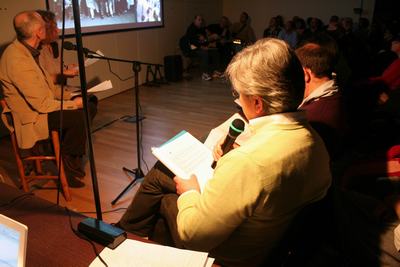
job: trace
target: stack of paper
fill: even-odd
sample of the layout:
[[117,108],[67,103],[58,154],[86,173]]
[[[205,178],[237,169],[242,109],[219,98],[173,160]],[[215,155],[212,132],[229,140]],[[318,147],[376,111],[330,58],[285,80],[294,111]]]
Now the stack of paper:
[[[127,239],[113,250],[106,248],[100,253],[101,258],[106,262],[109,267],[211,267],[215,259],[209,258],[207,253],[178,249],[171,247],[141,242],[135,240]],[[90,267],[103,267],[104,265],[97,257],[90,265]]]
[[208,179],[213,176],[213,170],[211,166],[213,161],[212,151],[189,133],[185,131],[182,131],[159,147],[153,147],[152,152],[164,165],[176,175],[184,179],[189,179],[192,174],[196,175],[201,190],[202,192]]
[[[108,90],[113,88],[110,80],[107,80],[103,82],[95,86],[94,86],[87,90],[87,94],[94,93]],[[81,94],[80,89],[77,90],[79,91],[73,92],[72,91],[71,96],[77,96]]]

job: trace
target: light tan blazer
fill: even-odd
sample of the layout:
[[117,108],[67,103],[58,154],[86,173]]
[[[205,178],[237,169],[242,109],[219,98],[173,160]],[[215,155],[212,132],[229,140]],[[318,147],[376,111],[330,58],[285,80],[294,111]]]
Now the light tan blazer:
[[[61,102],[57,99],[60,99],[60,88],[54,84],[49,74],[37,64],[29,50],[19,41],[17,39],[7,47],[2,56],[0,62],[0,80],[3,86],[4,94],[5,99],[9,108],[2,111],[4,112],[11,112],[13,117],[16,136],[19,147],[23,149],[28,149],[34,146],[37,141],[47,139],[49,135],[47,116],[48,113],[60,110]],[[64,109],[76,109],[78,108],[73,101],[67,100],[64,103]],[[64,99],[69,99],[71,94],[65,93]]]

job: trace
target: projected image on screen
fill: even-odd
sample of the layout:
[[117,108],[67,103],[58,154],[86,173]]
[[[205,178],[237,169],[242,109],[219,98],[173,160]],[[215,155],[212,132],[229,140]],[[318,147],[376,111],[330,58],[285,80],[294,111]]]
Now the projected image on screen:
[[[82,33],[91,33],[109,31],[127,30],[141,28],[158,27],[163,26],[162,0],[79,0],[80,14]],[[74,34],[74,26],[72,0],[65,0],[65,24],[66,34]],[[62,24],[63,4],[63,0],[48,0],[49,9],[56,14],[58,26],[61,30]]]

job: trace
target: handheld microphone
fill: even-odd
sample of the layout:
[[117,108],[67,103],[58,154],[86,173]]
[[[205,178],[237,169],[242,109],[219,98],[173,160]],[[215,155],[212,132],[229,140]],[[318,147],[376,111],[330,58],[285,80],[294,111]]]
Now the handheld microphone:
[[[239,119],[234,119],[236,120],[233,120],[229,128],[229,132],[221,146],[223,152],[222,155],[224,155],[230,151],[231,150],[236,139],[244,130],[244,126],[245,124],[243,120]],[[215,160],[210,167],[215,168],[217,162]]]
[[[66,40],[63,44],[64,49],[67,50],[77,50],[77,46],[71,42],[67,41]],[[86,54],[93,53],[91,54],[96,54],[96,53],[92,51],[87,48],[83,48],[83,52]]]

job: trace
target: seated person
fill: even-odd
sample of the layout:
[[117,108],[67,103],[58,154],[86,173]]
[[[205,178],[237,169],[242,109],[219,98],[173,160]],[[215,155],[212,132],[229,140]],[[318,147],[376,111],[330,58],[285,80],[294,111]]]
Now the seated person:
[[208,81],[212,80],[212,73],[219,68],[220,57],[218,51],[215,47],[209,46],[208,36],[206,30],[204,26],[204,21],[201,15],[196,15],[193,22],[189,26],[187,30],[185,35],[180,39],[180,47],[185,56],[194,57],[198,57],[200,60],[200,66],[202,73],[202,79]]
[[[55,15],[53,12],[45,10],[36,10],[40,15],[46,24],[46,39],[41,42],[40,49],[39,62],[42,67],[50,74],[53,79],[54,83],[59,85],[63,84],[63,88],[70,88],[66,84],[66,79],[76,77],[79,73],[79,69],[77,64],[70,64],[64,67],[63,72],[63,76],[61,76],[61,62],[58,43],[57,42],[59,31],[57,24]],[[89,101],[89,110],[91,119],[93,120],[97,112],[97,106],[98,100],[95,95],[91,95],[88,97]],[[75,90],[78,88],[74,87],[73,90]]]
[[400,34],[398,34],[392,41],[391,47],[391,51],[392,51],[397,54],[397,59],[394,60],[385,70],[382,74],[381,76],[375,77],[371,77],[370,80],[373,81],[378,80],[384,82],[391,90],[395,90],[400,88]]
[[[4,97],[13,117],[16,136],[19,147],[23,149],[31,149],[37,141],[48,139],[50,130],[58,130],[60,126],[60,110],[61,104],[59,87],[55,86],[50,74],[40,65],[39,60],[40,51],[38,49],[40,44],[46,37],[45,23],[39,14],[34,11],[25,11],[16,15],[14,19],[14,26],[17,37],[5,50],[0,61],[0,78],[4,91]],[[70,100],[70,94],[64,94],[63,128],[62,151],[61,151],[69,186],[74,187],[83,187],[84,183],[75,178],[83,178],[84,174],[79,167],[80,157],[85,153],[86,141],[82,109],[82,98],[78,97]]]
[[278,38],[288,43],[292,49],[295,49],[297,45],[298,41],[297,34],[294,22],[289,20],[285,23],[285,27],[281,30],[278,36]]
[[[216,47],[220,55],[220,60],[221,66],[219,71],[220,71],[226,68],[232,58],[232,38],[230,30],[231,23],[226,16],[222,16],[218,24],[212,24],[208,25],[206,29],[209,34],[208,35],[209,47]],[[223,73],[215,72],[215,75],[221,77],[223,76]]]
[[240,18],[239,22],[234,23],[231,28],[232,36],[234,39],[238,39],[242,41],[241,42],[242,47],[244,47],[253,43],[257,40],[255,36],[254,31],[250,24],[250,18],[247,12],[242,12],[240,16]]
[[277,38],[281,29],[278,24],[277,21],[276,17],[272,17],[270,20],[268,28],[265,29],[263,33],[263,37],[266,38],[270,37],[271,38]]
[[250,124],[252,135],[241,145],[221,157],[219,145],[215,150],[217,164],[213,175],[206,184],[204,189],[201,193],[196,176],[192,176],[188,181],[174,176],[159,163],[147,174],[132,202],[118,224],[122,228],[142,236],[150,236],[158,217],[161,201],[169,199],[164,216],[176,246],[208,252],[222,266],[258,266],[277,244],[297,213],[309,204],[322,199],[326,194],[331,182],[329,166],[329,157],[322,140],[307,122],[305,115],[297,110],[304,92],[304,75],[301,65],[294,52],[282,41],[275,39],[263,39],[239,52],[229,65],[226,72],[237,94],[244,113]]
[[339,155],[341,144],[346,132],[346,120],[342,97],[339,88],[332,76],[337,60],[337,48],[334,40],[326,34],[320,34],[309,40],[304,42],[300,47],[296,49],[296,54],[300,61],[303,67],[305,80],[305,89],[304,98],[299,107],[300,110],[305,110],[308,121],[313,125],[323,139],[332,159]]
[[60,58],[59,47],[57,42],[59,31],[55,17],[55,15],[53,12],[45,10],[36,10],[40,15],[46,24],[46,39],[41,42],[40,50],[39,61],[41,65],[52,77],[55,84],[60,84],[65,82],[65,78],[71,78],[76,76],[80,73],[78,67],[75,63],[64,67],[63,72],[64,77],[61,77],[60,65]]

